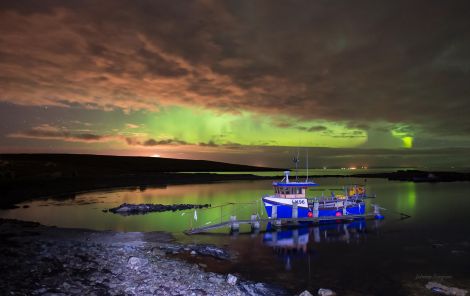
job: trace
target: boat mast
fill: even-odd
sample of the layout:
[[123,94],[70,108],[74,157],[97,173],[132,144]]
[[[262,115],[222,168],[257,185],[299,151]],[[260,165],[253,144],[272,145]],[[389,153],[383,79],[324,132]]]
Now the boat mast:
[[297,150],[297,156],[294,155],[293,159],[292,159],[295,164],[296,180],[297,182],[298,180],[298,167],[299,157],[299,153]]
[[308,182],[309,164],[308,166],[308,147],[306,153],[307,154],[306,157],[306,182]]

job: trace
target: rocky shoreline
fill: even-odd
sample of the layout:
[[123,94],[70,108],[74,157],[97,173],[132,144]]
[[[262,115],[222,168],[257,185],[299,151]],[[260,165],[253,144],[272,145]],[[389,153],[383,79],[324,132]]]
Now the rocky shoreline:
[[145,214],[153,212],[176,211],[191,209],[197,209],[208,208],[212,205],[208,204],[175,204],[171,205],[155,204],[132,204],[124,203],[116,207],[108,210],[104,210],[105,212],[108,211],[112,213],[124,215],[132,215]]
[[0,291],[5,295],[282,295],[288,294],[282,290],[263,283],[256,283],[240,279],[234,275],[225,275],[204,271],[200,265],[188,263],[167,255],[186,252],[194,256],[211,256],[221,260],[230,260],[231,255],[224,250],[211,245],[183,245],[174,243],[171,235],[159,232],[144,233],[138,232],[121,233],[107,231],[103,232],[78,229],[65,229],[44,226],[37,223],[0,219]]

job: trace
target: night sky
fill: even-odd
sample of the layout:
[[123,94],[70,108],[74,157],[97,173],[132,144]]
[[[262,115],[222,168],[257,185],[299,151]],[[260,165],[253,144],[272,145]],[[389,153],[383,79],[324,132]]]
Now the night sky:
[[470,167],[470,1],[339,1],[3,1],[0,5],[0,153],[34,152],[111,154],[206,159],[256,165],[285,166],[299,149],[302,156],[309,146],[310,167],[357,166]]

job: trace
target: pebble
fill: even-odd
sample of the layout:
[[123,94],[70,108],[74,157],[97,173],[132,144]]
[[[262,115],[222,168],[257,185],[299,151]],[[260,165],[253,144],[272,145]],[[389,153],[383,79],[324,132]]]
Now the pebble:
[[429,282],[424,286],[428,289],[434,292],[446,295],[464,296],[467,295],[468,291],[463,289],[461,289],[454,287],[449,287],[439,283],[435,282]]
[[321,296],[335,296],[336,294],[335,292],[329,289],[324,288],[320,288],[318,291],[318,295]]
[[238,278],[235,276],[231,274],[228,274],[227,277],[227,283],[229,283],[231,285],[235,285],[237,282]]

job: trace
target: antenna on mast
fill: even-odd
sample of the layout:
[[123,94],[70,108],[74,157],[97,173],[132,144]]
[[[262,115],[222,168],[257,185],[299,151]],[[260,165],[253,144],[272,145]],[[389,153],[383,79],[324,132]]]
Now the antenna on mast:
[[309,158],[308,155],[308,149],[307,147],[306,156],[306,182],[308,182],[308,175],[309,171],[308,158]]
[[298,167],[299,157],[299,153],[297,150],[297,156],[294,155],[293,159],[292,157],[292,161],[295,163],[296,179],[297,182],[298,178]]

